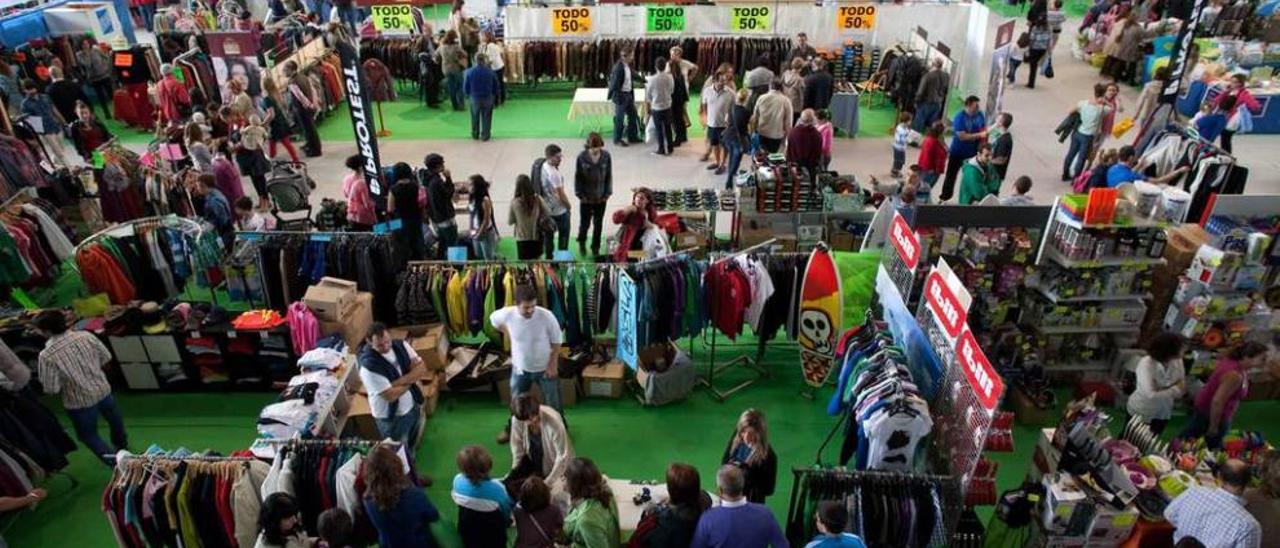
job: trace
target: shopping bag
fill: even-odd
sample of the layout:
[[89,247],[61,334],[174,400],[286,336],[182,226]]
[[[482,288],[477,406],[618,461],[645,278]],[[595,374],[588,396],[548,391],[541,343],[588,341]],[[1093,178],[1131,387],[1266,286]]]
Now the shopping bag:
[[1115,124],[1112,130],[1113,137],[1118,139],[1124,136],[1128,131],[1134,127],[1135,121],[1133,117],[1126,117]]
[[649,116],[646,127],[645,138],[645,142],[648,144],[657,144],[657,131],[653,116]]

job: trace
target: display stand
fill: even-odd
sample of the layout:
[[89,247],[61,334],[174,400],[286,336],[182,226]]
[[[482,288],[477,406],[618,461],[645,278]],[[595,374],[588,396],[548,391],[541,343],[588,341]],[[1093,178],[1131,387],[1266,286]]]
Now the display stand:
[[1038,287],[1034,294],[1050,304],[1035,312],[1024,310],[1021,323],[1047,339],[1081,336],[1119,339],[1096,349],[1062,343],[1076,359],[1064,360],[1047,357],[1044,364],[1046,373],[1113,372],[1115,352],[1105,352],[1107,346],[1121,348],[1136,341],[1147,306],[1153,297],[1147,290],[1151,282],[1146,277],[1149,269],[1166,264],[1157,251],[1156,238],[1164,239],[1164,223],[1137,218],[1133,223],[1087,224],[1065,213],[1060,197],[1055,202],[1036,260],[1043,278],[1051,273],[1061,273],[1065,279],[1107,279],[1098,293],[1064,293],[1049,287]]
[[[750,386],[759,380],[769,377],[770,372],[759,364],[759,356],[741,355],[721,364],[717,364],[717,337],[713,327],[710,331],[710,348],[709,361],[706,375],[698,378],[699,385],[705,387],[718,401],[723,402],[735,393]],[[715,377],[734,367],[741,367],[754,373],[754,376],[724,390],[717,388],[715,381]],[[711,262],[709,266],[715,265],[742,255],[758,252],[768,253],[777,239],[769,240],[718,258]],[[713,310],[718,306],[713,297],[709,305]]]

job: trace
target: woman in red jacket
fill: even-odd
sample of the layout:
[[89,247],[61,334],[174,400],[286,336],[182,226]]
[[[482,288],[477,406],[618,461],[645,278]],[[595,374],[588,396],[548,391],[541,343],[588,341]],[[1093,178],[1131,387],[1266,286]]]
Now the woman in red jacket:
[[937,121],[928,127],[921,145],[921,151],[917,163],[920,169],[922,180],[932,186],[936,183],[940,175],[945,171],[948,152],[946,147],[941,140],[945,127],[942,121]]
[[1239,129],[1239,122],[1235,117],[1240,108],[1247,108],[1240,116],[1251,116],[1253,112],[1261,112],[1261,106],[1246,88],[1246,76],[1242,74],[1233,74],[1229,79],[1227,89],[1216,98],[1216,105],[1220,105],[1226,97],[1232,96],[1236,97],[1234,105],[1227,113],[1228,122],[1227,129],[1222,131],[1220,140],[1222,149],[1229,153],[1232,153],[1232,138]]
[[614,223],[621,226],[623,230],[613,257],[615,262],[625,262],[630,251],[641,248],[641,236],[645,230],[654,225],[657,218],[657,211],[652,202],[651,192],[646,188],[639,188],[634,191],[631,205],[614,212],[612,219]]

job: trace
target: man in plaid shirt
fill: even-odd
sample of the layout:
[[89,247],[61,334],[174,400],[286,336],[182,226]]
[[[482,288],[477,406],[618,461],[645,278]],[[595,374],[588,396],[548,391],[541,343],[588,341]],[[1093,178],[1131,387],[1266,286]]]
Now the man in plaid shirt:
[[1164,512],[1164,516],[1176,528],[1174,538],[1176,542],[1188,537],[1195,539],[1208,548],[1259,548],[1261,544],[1261,530],[1259,522],[1245,510],[1243,494],[1252,477],[1249,468],[1242,460],[1229,459],[1218,472],[1220,487],[1191,487],[1172,501]]
[[[114,452],[127,448],[127,438],[122,418],[102,367],[113,359],[105,345],[90,333],[69,331],[65,315],[59,311],[45,311],[36,318],[35,325],[48,339],[38,358],[39,379],[48,394],[61,393],[65,409],[73,424],[79,440],[92,451],[95,456],[110,466],[114,463]],[[107,445],[97,432],[98,415],[104,416],[108,422],[114,447]]]

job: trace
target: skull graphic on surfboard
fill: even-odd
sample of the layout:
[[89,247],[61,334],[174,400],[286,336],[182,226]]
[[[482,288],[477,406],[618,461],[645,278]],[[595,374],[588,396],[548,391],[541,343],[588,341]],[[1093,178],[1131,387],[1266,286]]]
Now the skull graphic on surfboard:
[[836,346],[840,328],[841,310],[840,278],[837,268],[828,250],[820,247],[813,251],[807,265],[801,291],[801,300],[798,319],[798,342],[801,347],[800,356],[805,382],[814,387],[822,387],[834,366]]

